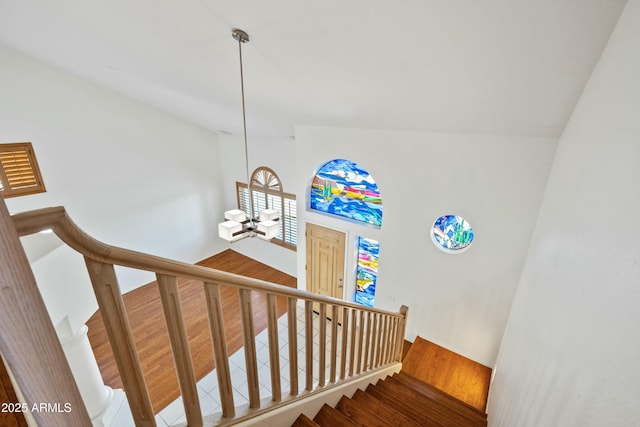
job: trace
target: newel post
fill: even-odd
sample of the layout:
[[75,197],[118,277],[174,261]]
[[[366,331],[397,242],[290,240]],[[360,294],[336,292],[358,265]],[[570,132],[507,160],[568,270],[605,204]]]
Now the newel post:
[[30,411],[37,424],[42,426],[83,427],[92,425],[81,397],[40,293],[25,253],[3,198],[0,195],[0,326],[0,350],[7,363],[25,400],[26,409]]
[[403,304],[400,308],[399,312],[403,317],[400,328],[399,327],[398,337],[397,360],[402,362],[403,356],[403,350],[406,333],[406,327],[408,318],[408,314],[409,308]]

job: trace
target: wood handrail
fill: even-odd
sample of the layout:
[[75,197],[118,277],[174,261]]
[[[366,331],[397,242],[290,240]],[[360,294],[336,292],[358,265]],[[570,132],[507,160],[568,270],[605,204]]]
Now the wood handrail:
[[260,280],[212,269],[207,267],[195,265],[105,244],[90,236],[77,226],[70,218],[63,207],[51,207],[11,215],[19,237],[50,229],[65,243],[88,258],[107,264],[111,264],[143,270],[171,276],[175,276],[209,282],[217,282],[236,287],[250,290],[254,290],[321,303],[353,308],[367,312],[383,314],[394,317],[403,318],[401,314],[374,308],[367,307],[335,298],[329,297]]
[[[219,285],[237,287],[240,301],[240,321],[242,326],[250,413],[254,415],[267,409],[261,400],[251,292],[266,294],[271,385],[271,409],[287,404],[306,395],[310,395],[390,364],[400,362],[408,309],[403,305],[398,313],[367,307],[342,300],[213,269],[146,254],[105,244],[84,233],[69,217],[63,207],[51,207],[22,213],[10,216],[17,235],[23,236],[50,229],[65,243],[83,255],[105,326],[136,426],[143,427],[156,425],[150,401],[114,268],[120,266],[152,272],[156,275],[188,424],[201,427],[205,421],[201,414],[188,339],[180,306],[178,278],[200,281],[204,288],[222,408],[223,423],[235,423],[247,415],[236,415],[224,327]],[[290,363],[290,395],[283,396],[280,380],[278,326],[276,306],[276,297],[287,298],[288,352]],[[297,307],[299,303],[304,303],[304,345],[305,391],[301,393],[298,382]],[[318,361],[314,360],[314,321],[318,324]],[[337,363],[339,335],[342,339],[339,372]],[[333,320],[328,334],[327,322],[329,314]],[[318,374],[317,388],[314,379],[314,369]],[[314,319],[314,310],[320,314]],[[338,333],[339,322],[343,329]]]

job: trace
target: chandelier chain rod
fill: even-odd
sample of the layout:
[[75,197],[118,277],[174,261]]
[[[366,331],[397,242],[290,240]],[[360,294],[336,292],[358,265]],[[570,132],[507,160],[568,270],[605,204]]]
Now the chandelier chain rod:
[[244,83],[243,64],[242,49],[243,39],[242,37],[238,37],[240,71],[241,91],[243,126],[243,135],[245,154],[245,165],[247,182],[247,186],[249,202],[250,223],[253,227],[254,213],[254,206],[252,194],[252,189],[249,171],[249,159],[248,152],[247,131],[246,118],[245,95]]

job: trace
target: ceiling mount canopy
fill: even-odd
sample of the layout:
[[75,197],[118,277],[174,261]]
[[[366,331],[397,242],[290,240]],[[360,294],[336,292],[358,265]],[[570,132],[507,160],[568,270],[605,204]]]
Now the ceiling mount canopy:
[[240,29],[236,28],[232,30],[232,37],[237,41],[241,43],[245,43],[249,42],[250,39],[248,33]]
[[277,236],[279,231],[279,226],[278,222],[280,214],[278,211],[271,209],[265,209],[260,212],[257,218],[254,213],[254,204],[251,178],[249,174],[249,167],[245,101],[244,80],[242,54],[242,44],[250,41],[249,35],[245,31],[236,28],[232,30],[232,37],[238,42],[239,54],[242,107],[243,129],[243,134],[245,153],[245,164],[249,198],[249,214],[239,209],[232,209],[224,213],[225,221],[218,224],[219,237],[232,242],[248,237],[258,237],[269,240]]

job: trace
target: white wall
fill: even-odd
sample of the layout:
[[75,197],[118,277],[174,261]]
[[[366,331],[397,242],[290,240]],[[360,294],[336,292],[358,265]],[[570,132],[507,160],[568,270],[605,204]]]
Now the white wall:
[[491,426],[640,426],[640,279],[640,48],[640,0],[630,0],[560,140],[549,181],[498,359],[495,379],[491,387],[488,413]]
[[[412,340],[417,334],[488,366],[493,366],[509,312],[555,149],[557,140],[542,138],[433,133],[385,130],[367,130],[300,126],[296,130],[297,193],[299,212],[298,280],[300,288],[304,288],[306,279],[304,272],[306,246],[303,237],[305,221],[344,231],[348,234],[346,259],[345,298],[351,300],[355,289],[356,236],[376,238],[380,243],[379,275],[375,307],[397,311],[402,304],[410,307],[407,337]],[[379,186],[383,200],[383,225],[381,230],[309,211],[307,193],[316,168],[335,158],[351,159],[369,171]],[[463,254],[448,255],[436,248],[430,238],[429,231],[436,217],[452,213],[461,215],[471,223],[477,236],[472,247]]]
[[[6,200],[11,213],[49,206],[65,206],[72,219],[89,234],[106,243],[193,263],[225,248],[217,235],[217,221],[224,210],[216,135],[132,100],[20,54],[0,45],[0,142],[32,141],[48,192]],[[32,249],[33,267],[54,323],[69,315],[74,328],[83,323],[96,309],[82,257],[52,242],[51,236],[25,238],[27,247]],[[142,285],[154,278],[148,274],[133,274],[127,271],[120,274],[123,292]]]
[[[291,139],[282,140],[249,135],[247,140],[249,159],[249,176],[256,168],[264,166],[271,168],[280,178],[284,192],[295,193],[296,172],[295,163],[295,142]],[[235,190],[236,181],[247,182],[244,142],[242,136],[219,136],[221,158],[225,159],[220,164],[222,174],[225,205],[225,210],[237,208],[237,198]],[[241,240],[227,245],[233,250],[243,254],[293,276],[297,276],[297,269],[296,252],[257,238]]]

